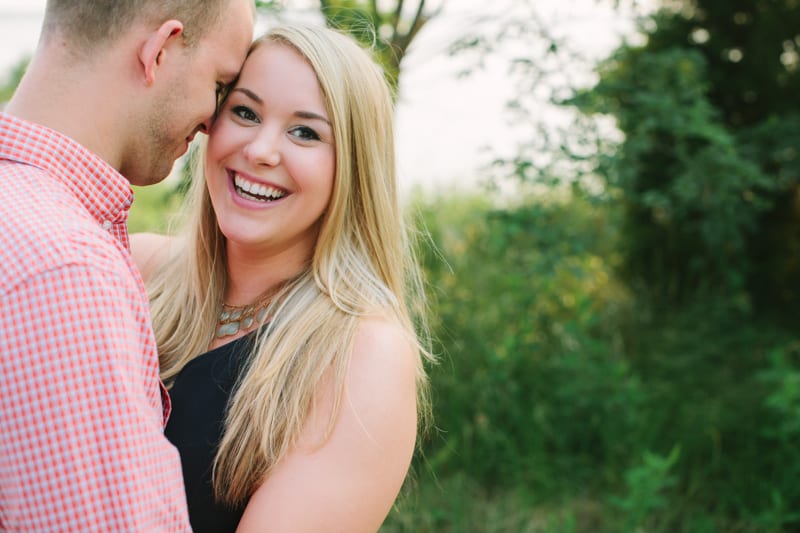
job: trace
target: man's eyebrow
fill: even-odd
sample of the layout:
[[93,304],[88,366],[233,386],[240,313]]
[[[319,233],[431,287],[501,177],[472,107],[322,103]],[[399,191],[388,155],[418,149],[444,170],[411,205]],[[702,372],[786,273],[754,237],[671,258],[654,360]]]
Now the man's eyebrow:
[[263,104],[263,100],[260,97],[250,90],[245,88],[240,87],[236,87],[230,92],[240,92],[244,94],[259,104]]

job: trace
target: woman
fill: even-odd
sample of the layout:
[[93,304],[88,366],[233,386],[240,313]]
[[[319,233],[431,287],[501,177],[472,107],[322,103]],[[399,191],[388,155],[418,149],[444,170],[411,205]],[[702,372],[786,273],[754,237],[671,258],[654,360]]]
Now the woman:
[[418,276],[407,248],[395,182],[391,97],[380,69],[352,39],[330,29],[289,26],[272,30],[253,45],[238,80],[222,104],[209,135],[201,179],[195,180],[184,233],[172,238],[148,234],[132,236],[132,250],[147,283],[165,383],[171,386],[173,409],[166,434],[181,452],[192,524],[196,531],[309,531],[376,531],[389,511],[407,473],[416,440],[418,414],[425,414],[423,358],[428,354],[419,341],[409,311],[419,303]]

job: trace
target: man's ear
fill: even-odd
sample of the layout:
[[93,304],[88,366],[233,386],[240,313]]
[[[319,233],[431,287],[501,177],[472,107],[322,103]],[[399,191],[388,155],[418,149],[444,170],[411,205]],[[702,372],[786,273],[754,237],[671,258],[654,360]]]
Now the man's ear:
[[180,21],[174,20],[168,20],[161,25],[158,29],[148,34],[146,40],[141,44],[138,54],[138,58],[145,76],[145,83],[148,87],[155,81],[156,71],[161,64],[167,51],[167,48],[173,39],[177,39],[183,31],[183,25]]

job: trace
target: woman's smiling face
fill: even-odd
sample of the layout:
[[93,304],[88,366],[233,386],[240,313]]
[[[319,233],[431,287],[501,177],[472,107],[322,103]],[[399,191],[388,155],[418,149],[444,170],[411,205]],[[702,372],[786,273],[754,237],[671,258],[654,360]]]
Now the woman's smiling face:
[[220,228],[230,243],[254,248],[269,253],[302,253],[306,259],[311,257],[318,234],[320,220],[331,199],[336,164],[333,131],[319,84],[312,67],[295,49],[287,45],[268,41],[257,46],[245,61],[240,77],[220,110],[209,135],[206,163],[207,186]]

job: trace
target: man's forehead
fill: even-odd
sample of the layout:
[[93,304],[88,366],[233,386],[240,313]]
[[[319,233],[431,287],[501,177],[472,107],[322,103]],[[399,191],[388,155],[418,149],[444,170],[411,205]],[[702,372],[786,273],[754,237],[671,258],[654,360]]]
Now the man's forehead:
[[227,26],[241,26],[245,25],[249,27],[251,32],[253,28],[257,14],[256,5],[253,0],[229,0],[228,5],[225,9],[221,18],[222,25]]
[[216,63],[220,78],[231,82],[238,73],[244,60],[253,38],[253,28],[255,20],[255,4],[250,0],[230,0],[228,8],[217,26],[207,37],[201,45],[207,50],[208,59]]

